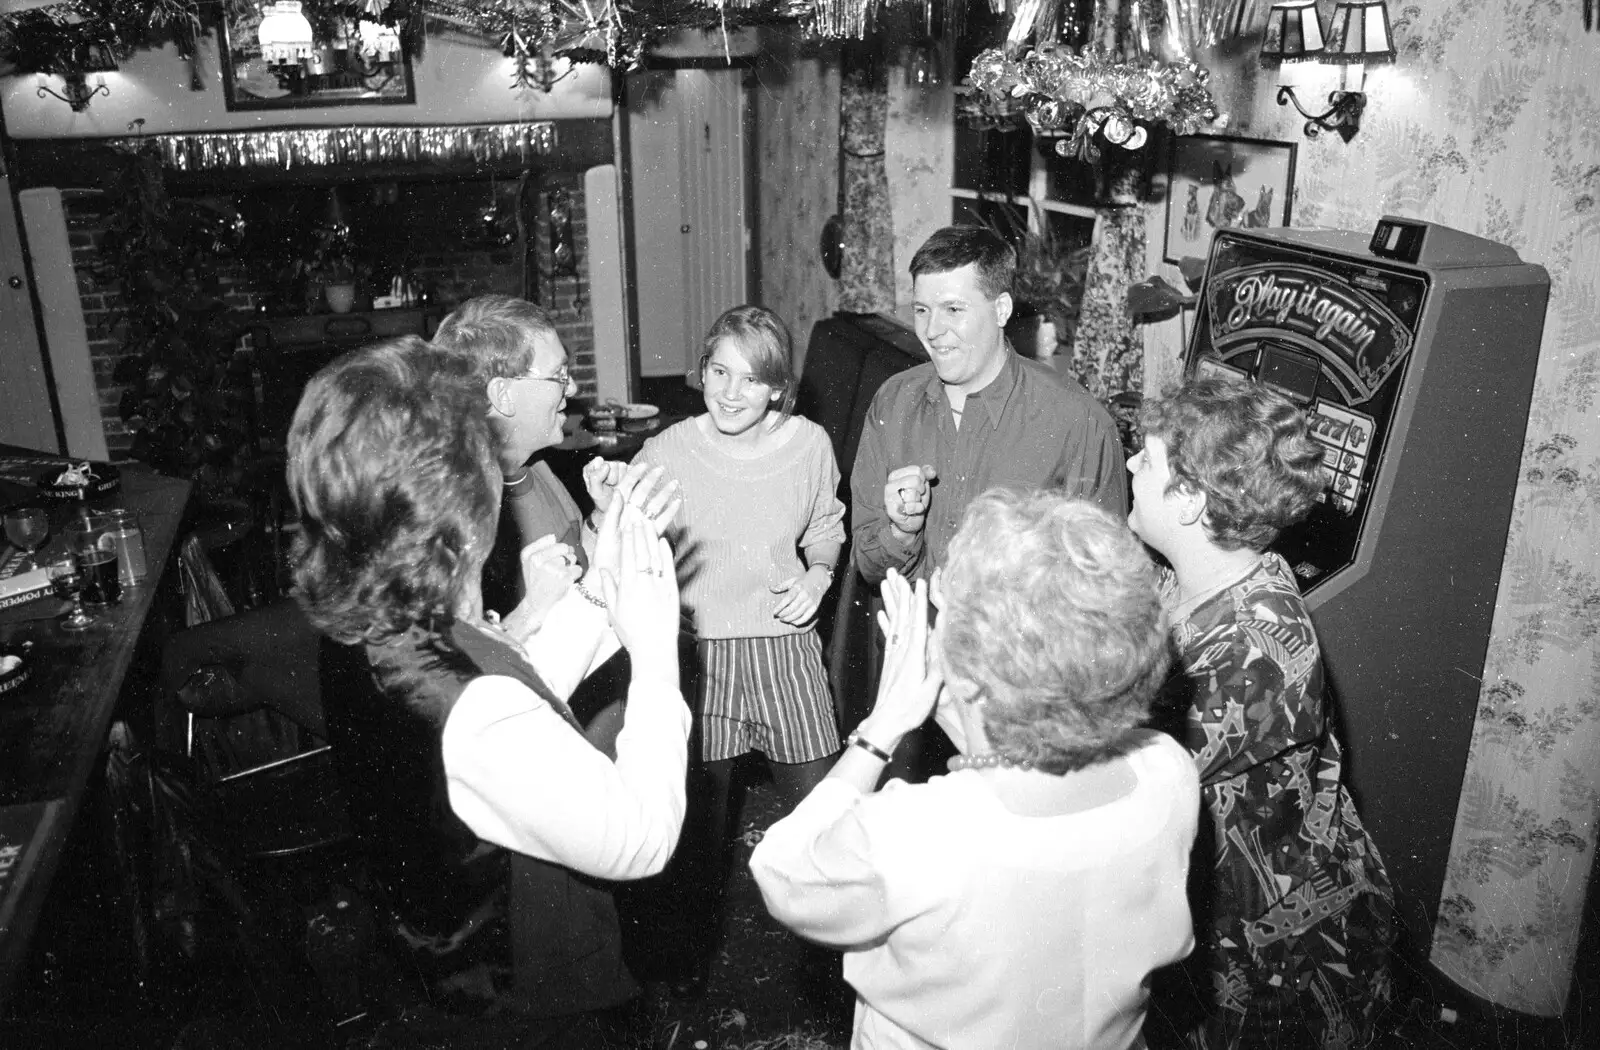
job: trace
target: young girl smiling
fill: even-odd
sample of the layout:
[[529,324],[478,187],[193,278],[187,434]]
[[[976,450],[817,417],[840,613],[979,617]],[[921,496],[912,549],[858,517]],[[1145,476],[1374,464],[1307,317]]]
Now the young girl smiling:
[[[728,310],[710,327],[700,364],[706,413],[671,427],[645,444],[634,462],[663,468],[665,477],[679,482],[683,503],[671,532],[685,613],[697,645],[701,675],[698,712],[700,751],[711,793],[706,816],[710,883],[720,891],[734,760],[751,751],[763,752],[788,810],[824,777],[841,745],[814,619],[821,600],[831,584],[844,539],[844,507],[837,495],[840,477],[831,444],[819,425],[792,414],[796,391],[789,334],[779,317],[764,308],[747,305]],[[599,511],[610,502],[606,473],[621,465],[601,463],[585,473]]]

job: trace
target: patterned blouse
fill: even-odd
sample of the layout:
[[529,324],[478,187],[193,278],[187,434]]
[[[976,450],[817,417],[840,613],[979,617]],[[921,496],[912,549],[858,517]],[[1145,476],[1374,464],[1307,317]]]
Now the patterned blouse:
[[[1289,1024],[1302,1032],[1305,1046],[1339,1047],[1357,1044],[1390,994],[1387,963],[1393,897],[1387,874],[1341,779],[1342,751],[1325,704],[1319,642],[1292,573],[1282,558],[1268,552],[1250,574],[1172,625],[1176,663],[1157,703],[1195,759],[1210,823],[1196,848],[1211,851],[1212,880],[1197,879],[1196,928],[1215,991],[1209,1006],[1212,1038],[1197,1038],[1200,1045]],[[1177,580],[1168,570],[1161,581],[1163,603],[1171,610],[1177,603]],[[1202,852],[1193,863],[1202,874],[1207,860]]]

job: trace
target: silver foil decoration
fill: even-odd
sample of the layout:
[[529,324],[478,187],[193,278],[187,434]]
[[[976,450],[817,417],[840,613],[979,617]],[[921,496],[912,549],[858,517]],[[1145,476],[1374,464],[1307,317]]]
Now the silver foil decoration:
[[354,165],[468,160],[482,162],[547,155],[556,147],[557,135],[554,121],[414,127],[353,126],[202,134],[170,134],[110,140],[112,146],[132,147],[154,141],[166,167],[176,171],[187,172],[224,169],[262,169],[289,170],[297,166]]

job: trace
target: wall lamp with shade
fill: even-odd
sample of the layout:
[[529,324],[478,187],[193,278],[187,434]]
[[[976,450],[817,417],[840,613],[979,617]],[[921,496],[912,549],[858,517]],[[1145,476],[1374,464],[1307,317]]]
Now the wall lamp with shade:
[[88,73],[116,72],[118,65],[110,50],[102,43],[93,42],[77,45],[67,57],[50,70],[63,78],[63,92],[58,92],[46,84],[46,72],[39,72],[36,94],[39,98],[52,97],[67,103],[73,112],[80,113],[86,110],[91,100],[100,94],[109,95],[110,91],[102,75],[92,89],[87,82]]
[[[1277,0],[1270,9],[1260,55],[1261,64],[1270,67],[1307,61],[1346,66],[1345,89],[1329,92],[1329,108],[1321,114],[1306,112],[1291,85],[1281,85],[1276,96],[1279,106],[1292,104],[1306,121],[1303,130],[1308,139],[1317,137],[1321,131],[1334,131],[1347,143],[1356,135],[1367,100],[1363,91],[1366,65],[1393,61],[1395,52],[1385,0],[1339,0],[1330,23],[1332,32],[1325,36],[1315,0]],[[1347,90],[1353,81],[1357,88]]]

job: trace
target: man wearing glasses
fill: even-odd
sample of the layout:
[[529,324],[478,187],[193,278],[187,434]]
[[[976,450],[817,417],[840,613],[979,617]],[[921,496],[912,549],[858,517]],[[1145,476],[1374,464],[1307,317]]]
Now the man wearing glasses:
[[506,612],[520,600],[521,575],[517,555],[522,545],[551,534],[570,549],[579,569],[587,567],[580,510],[545,462],[528,463],[533,454],[563,441],[563,413],[569,396],[577,392],[570,375],[567,352],[547,312],[530,301],[505,295],[483,295],[465,302],[443,320],[433,339],[436,346],[464,357],[486,382],[492,430],[497,440],[504,485],[501,534],[484,576],[484,602],[486,608]]
[[[563,410],[577,388],[570,375],[567,352],[546,310],[524,299],[486,294],[464,302],[443,321],[432,339],[436,347],[464,358],[484,381],[504,485],[498,534],[483,576],[483,609],[506,615],[522,599],[521,549],[553,535],[561,556],[572,560],[574,578],[587,567],[594,534],[585,535],[582,513],[566,488],[542,459],[529,463],[532,456],[563,441]],[[622,960],[620,927],[610,894],[599,887],[582,888],[559,868],[530,858],[512,857],[510,868],[510,930],[518,1007],[533,1018],[609,1007],[637,995],[638,987]],[[603,751],[621,726],[626,683],[612,664],[590,676],[568,700],[592,742]]]

